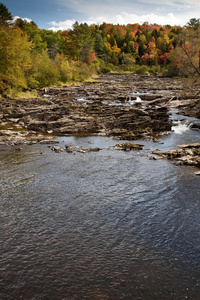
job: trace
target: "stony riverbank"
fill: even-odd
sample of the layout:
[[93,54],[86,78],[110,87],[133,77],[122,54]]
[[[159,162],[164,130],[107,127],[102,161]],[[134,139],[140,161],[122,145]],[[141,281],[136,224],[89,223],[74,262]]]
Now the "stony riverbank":
[[[137,140],[143,138],[150,138],[155,139],[171,130],[172,123],[169,117],[169,110],[172,108],[180,109],[181,113],[188,114],[200,118],[200,106],[198,93],[196,89],[188,93],[183,93],[184,88],[181,82],[167,78],[162,78],[147,76],[140,76],[132,74],[108,74],[101,76],[93,82],[88,82],[74,86],[58,88],[49,88],[38,92],[38,98],[27,100],[22,99],[14,100],[2,99],[0,103],[0,144],[6,144],[37,143],[50,143],[54,142],[54,136],[61,135],[79,135],[86,134],[103,135],[128,140]],[[194,125],[198,128],[199,124]]]

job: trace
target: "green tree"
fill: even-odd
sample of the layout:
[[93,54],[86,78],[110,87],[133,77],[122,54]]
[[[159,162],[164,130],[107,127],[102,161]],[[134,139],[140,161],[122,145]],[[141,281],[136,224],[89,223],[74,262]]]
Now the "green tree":
[[147,46],[146,43],[146,41],[147,43],[146,38],[144,34],[140,35],[139,36],[138,42],[139,44],[139,56],[141,57],[145,54]]
[[11,14],[8,10],[7,8],[4,4],[0,3],[0,27],[7,25],[9,24],[7,23],[13,19],[13,18]]
[[28,22],[26,20],[18,19],[15,22],[15,26],[19,27],[22,30],[28,35],[29,41],[31,41],[33,45],[33,51],[36,52],[42,52],[47,48],[47,44],[45,40],[42,39],[42,35],[43,31],[39,29],[37,25],[34,21]]
[[62,40],[61,31],[53,32],[55,31],[49,30],[41,30],[41,34],[42,42],[46,44],[48,52],[49,55],[51,59],[54,59],[56,55],[62,51]]
[[200,19],[198,18],[199,19],[193,18],[191,19],[190,20],[187,24],[186,27],[191,28],[189,29],[197,30],[200,26]]
[[127,52],[131,54],[132,54],[134,58],[137,58],[138,56],[138,45],[137,47],[138,44],[133,41],[131,41],[128,43]]
[[97,33],[95,36],[94,49],[96,53],[97,57],[101,59],[104,58],[104,44],[103,39],[100,33]]
[[62,47],[64,55],[70,60],[70,59],[74,60],[78,60],[79,56],[79,52],[80,50],[78,46],[78,40],[77,36],[74,32],[73,30],[65,31],[67,30],[63,31],[61,35],[62,35]]

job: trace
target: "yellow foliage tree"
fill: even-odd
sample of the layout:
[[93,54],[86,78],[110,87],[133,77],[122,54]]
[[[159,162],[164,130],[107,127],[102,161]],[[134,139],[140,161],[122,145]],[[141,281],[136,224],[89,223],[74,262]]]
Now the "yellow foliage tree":
[[52,60],[49,57],[47,51],[43,51],[42,53],[33,53],[32,58],[32,66],[29,72],[28,77],[28,85],[33,88],[50,86],[55,84],[58,82],[59,76],[59,70]]
[[23,88],[27,86],[26,79],[26,71],[30,68],[31,64],[31,57],[30,55],[32,47],[32,43],[28,41],[27,37],[19,28],[15,29],[7,27],[1,27],[0,32],[0,62],[1,60],[0,69],[0,91],[1,93],[5,92],[7,88],[16,88],[20,87]]

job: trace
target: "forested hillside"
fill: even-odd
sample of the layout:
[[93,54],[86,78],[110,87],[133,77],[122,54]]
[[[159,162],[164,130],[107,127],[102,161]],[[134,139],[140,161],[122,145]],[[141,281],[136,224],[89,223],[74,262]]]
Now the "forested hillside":
[[189,76],[195,78],[200,75],[200,50],[199,46],[200,36],[200,19],[191,19],[184,27],[176,26],[152,24],[145,23],[141,25],[133,23],[125,26],[109,24],[104,23],[100,25],[91,25],[75,23],[72,29],[54,32],[50,30],[39,29],[37,25],[33,22],[28,22],[18,18],[14,23],[12,15],[4,4],[0,4],[0,94],[4,96],[8,96],[17,91],[24,89],[33,89],[75,81],[82,81],[87,79],[94,74],[115,71],[127,71],[142,74],[152,73],[173,76],[178,75]]

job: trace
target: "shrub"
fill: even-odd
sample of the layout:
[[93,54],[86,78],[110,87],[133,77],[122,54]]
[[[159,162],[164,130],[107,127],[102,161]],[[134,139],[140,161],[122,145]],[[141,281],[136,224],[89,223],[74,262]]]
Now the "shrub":
[[150,74],[151,72],[153,75],[157,75],[161,73],[161,69],[160,65],[156,65],[158,66],[151,66],[150,70]]
[[28,79],[28,83],[31,88],[50,86],[56,84],[59,80],[59,71],[58,69],[53,63],[46,52],[41,52],[43,53],[38,53],[33,56],[32,59],[32,68],[29,74]]
[[170,64],[166,70],[166,75],[169,77],[174,77],[178,75],[179,75],[179,71],[177,67],[174,67],[171,65]]
[[64,59],[66,60],[62,60],[59,68],[60,76],[60,78],[61,82],[65,83],[71,81],[73,76],[73,74],[72,67],[68,61],[68,60]]
[[144,65],[140,66],[138,69],[137,67],[136,73],[140,75],[148,75],[149,74],[149,70],[148,66]]
[[75,68],[73,68],[72,76],[72,80],[77,81],[83,81],[87,80],[92,77],[95,73],[95,68],[91,65],[89,65],[85,63],[80,63],[82,64],[77,64]]
[[104,67],[100,69],[100,72],[104,74],[104,73],[108,73],[112,71],[111,70],[109,67]]

